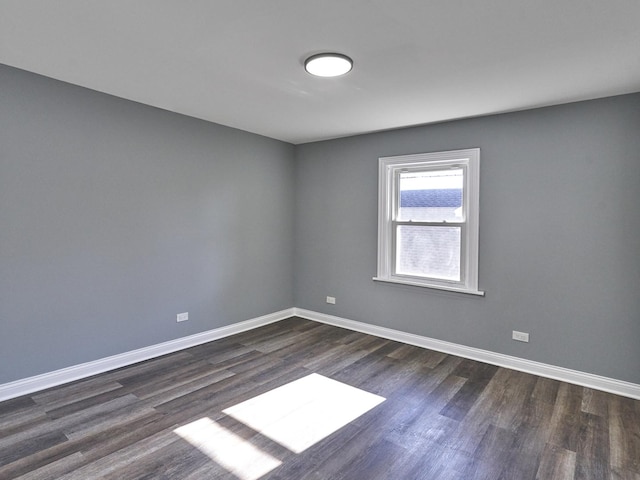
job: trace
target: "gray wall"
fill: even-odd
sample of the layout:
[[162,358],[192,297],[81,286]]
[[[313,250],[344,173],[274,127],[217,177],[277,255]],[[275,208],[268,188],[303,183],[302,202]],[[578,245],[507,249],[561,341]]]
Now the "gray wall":
[[[567,105],[308,144],[296,148],[296,245],[294,290],[296,306],[439,339],[614,378],[640,383],[640,140],[640,95],[636,94]],[[487,293],[485,298],[371,281],[376,271],[378,157],[465,148],[481,147],[480,264],[479,285]],[[510,340],[513,329],[531,333],[529,345]],[[337,296],[337,305],[325,304],[326,295]]]
[[[0,384],[245,320],[293,306],[574,369],[640,383],[640,124],[640,94],[295,146],[105,95],[0,65]],[[376,282],[377,158],[383,156],[474,147],[482,148],[481,179],[480,288],[488,292],[484,298]],[[530,344],[509,340],[512,329],[531,332]],[[190,321],[176,324],[175,314],[189,310]],[[327,294],[338,297],[336,306],[324,303]]]
[[[105,95],[0,65],[0,384],[249,319],[293,306],[292,282],[294,146]],[[189,311],[190,321],[176,324],[176,313]]]

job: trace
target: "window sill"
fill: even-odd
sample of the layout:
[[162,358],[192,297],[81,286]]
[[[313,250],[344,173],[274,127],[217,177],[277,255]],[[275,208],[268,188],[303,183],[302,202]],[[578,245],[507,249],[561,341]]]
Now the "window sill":
[[377,277],[373,277],[373,280],[381,282],[399,284],[432,289],[447,291],[472,295],[479,296],[484,296],[485,292],[483,291],[467,289],[460,287],[435,285],[431,284],[427,284],[419,282],[413,282],[409,280],[403,280],[388,278]]

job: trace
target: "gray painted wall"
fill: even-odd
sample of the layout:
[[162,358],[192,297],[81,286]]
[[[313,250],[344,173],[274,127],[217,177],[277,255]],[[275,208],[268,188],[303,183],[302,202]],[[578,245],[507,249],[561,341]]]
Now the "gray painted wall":
[[[640,208],[640,94],[295,146],[97,93],[0,65],[0,384],[245,320],[294,306],[640,384]],[[372,282],[376,271],[377,157],[471,147],[482,148],[481,183],[480,287],[488,293],[485,298]],[[509,340],[512,329],[531,332],[530,344]],[[174,315],[189,310],[190,321],[177,324]],[[336,306],[324,303],[327,294],[338,297]]]
[[[632,382],[640,383],[640,128],[640,94],[636,94],[567,105],[308,144],[296,147],[296,244],[294,293],[295,306],[416,334]],[[371,281],[376,271],[378,157],[465,148],[481,147],[480,264],[479,285],[487,293],[485,298]],[[529,345],[510,340],[513,329],[531,333]],[[326,295],[337,296],[337,305],[325,304]]]
[[[292,283],[294,146],[105,95],[0,65],[0,384],[234,323],[293,306]],[[190,321],[176,324],[176,313],[189,311]]]

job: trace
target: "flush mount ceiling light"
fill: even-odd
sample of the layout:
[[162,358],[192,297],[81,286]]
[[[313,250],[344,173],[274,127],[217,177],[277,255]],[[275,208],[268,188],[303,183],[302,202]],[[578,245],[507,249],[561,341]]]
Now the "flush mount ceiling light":
[[346,55],[335,53],[323,53],[311,56],[305,60],[305,70],[309,73],[315,76],[326,77],[333,77],[343,75],[347,73],[352,69],[353,61]]

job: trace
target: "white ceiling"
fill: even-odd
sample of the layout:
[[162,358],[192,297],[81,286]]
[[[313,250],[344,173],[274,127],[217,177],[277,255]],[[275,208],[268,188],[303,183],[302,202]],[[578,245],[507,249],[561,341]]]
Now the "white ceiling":
[[[297,144],[367,132],[582,100],[640,91],[640,0],[172,0],[0,0],[0,62],[95,90]],[[337,51],[353,57],[355,64],[353,71],[338,79],[313,78],[302,69],[305,57],[323,51]]]

